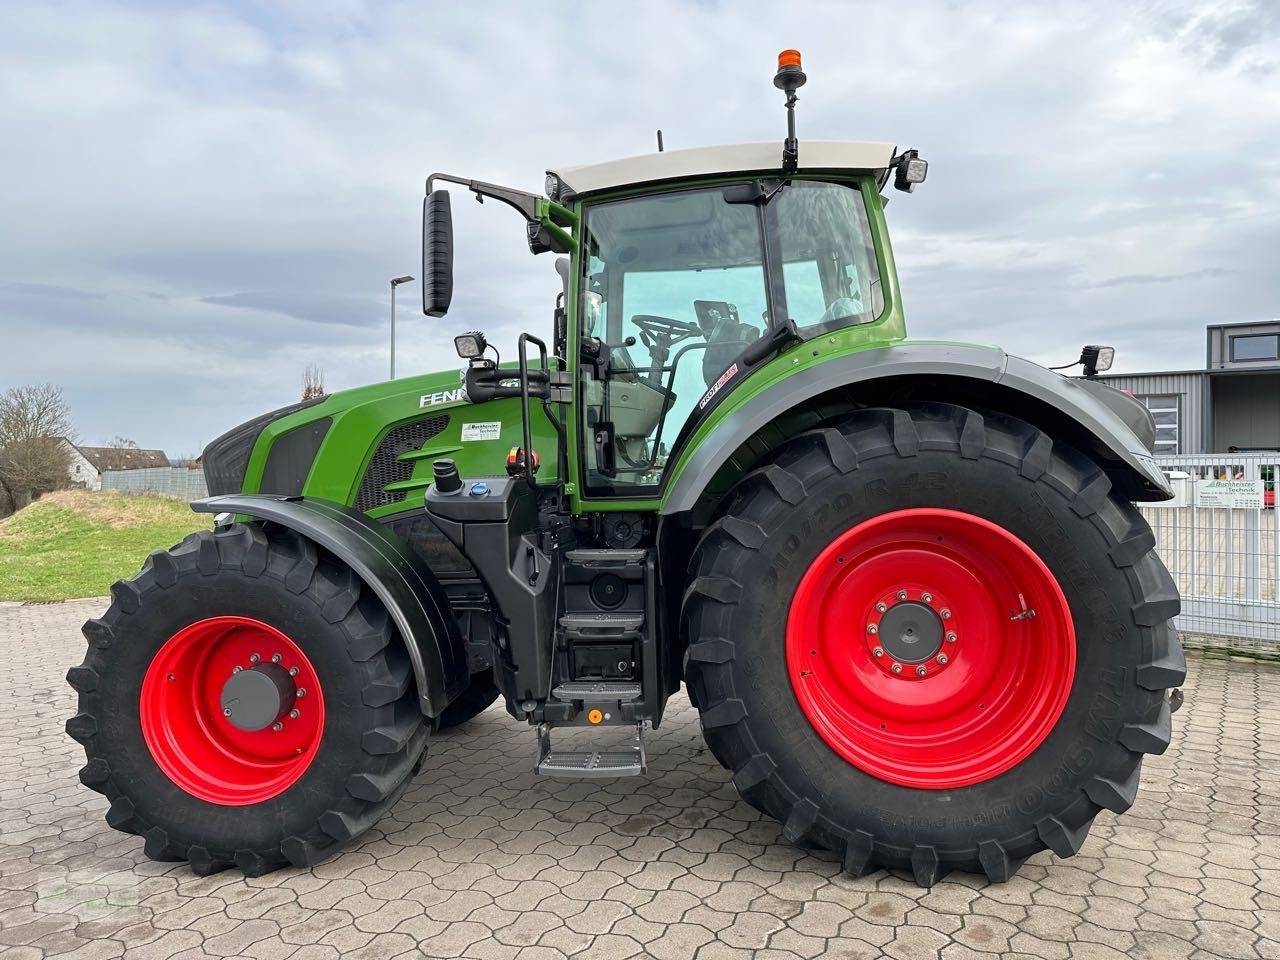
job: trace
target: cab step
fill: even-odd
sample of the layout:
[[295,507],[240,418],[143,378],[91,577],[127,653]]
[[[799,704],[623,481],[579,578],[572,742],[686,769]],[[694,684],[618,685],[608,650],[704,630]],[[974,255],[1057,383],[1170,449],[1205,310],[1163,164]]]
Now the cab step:
[[611,638],[637,634],[644,625],[644,616],[639,613],[574,613],[561,617],[559,623],[565,635],[570,638]]
[[584,751],[557,751],[552,748],[549,725],[544,723],[538,726],[538,758],[535,770],[538,775],[568,779],[600,779],[639,775],[647,771],[647,761],[643,741],[643,724],[636,723],[634,740],[631,744]]
[[616,569],[630,567],[639,567],[644,564],[648,554],[647,549],[614,549],[576,548],[566,552],[566,560],[571,564],[594,569]]
[[578,680],[559,684],[552,691],[555,698],[564,702],[580,701],[584,703],[629,703],[640,699],[642,695],[642,687],[639,682],[625,681],[590,681]]

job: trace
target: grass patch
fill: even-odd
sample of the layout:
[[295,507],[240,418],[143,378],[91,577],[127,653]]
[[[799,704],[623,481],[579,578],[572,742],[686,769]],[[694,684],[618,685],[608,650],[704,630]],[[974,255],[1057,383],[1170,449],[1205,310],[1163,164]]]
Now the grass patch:
[[161,496],[129,494],[113,491],[59,491],[48,495],[0,523],[0,601],[48,601],[107,595],[112,582],[135,575],[150,552],[172,546],[193,530],[209,528],[209,518],[193,513],[185,501]]

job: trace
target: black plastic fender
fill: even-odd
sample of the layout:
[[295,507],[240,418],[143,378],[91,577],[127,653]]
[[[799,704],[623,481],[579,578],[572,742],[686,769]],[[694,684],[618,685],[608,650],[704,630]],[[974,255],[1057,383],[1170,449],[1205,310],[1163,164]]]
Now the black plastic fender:
[[881,379],[908,377],[957,378],[1000,386],[1050,407],[1076,423],[1106,452],[1114,482],[1133,501],[1169,500],[1174,494],[1148,447],[1148,413],[1135,401],[1121,392],[1094,381],[1063,376],[1022,358],[1010,356],[998,348],[955,343],[909,341],[837,357],[793,373],[751,397],[715,428],[714,441],[701,444],[678,475],[665,498],[661,513],[673,514],[691,510],[710,481],[740,445],[768,423],[800,403],[837,388]]
[[436,717],[469,685],[469,674],[465,646],[441,585],[422,560],[395,535],[346,506],[322,499],[264,495],[232,494],[192,501],[192,509],[201,513],[242,515],[281,524],[312,540],[347,564],[382,601],[406,646],[414,672],[420,705],[427,716]]

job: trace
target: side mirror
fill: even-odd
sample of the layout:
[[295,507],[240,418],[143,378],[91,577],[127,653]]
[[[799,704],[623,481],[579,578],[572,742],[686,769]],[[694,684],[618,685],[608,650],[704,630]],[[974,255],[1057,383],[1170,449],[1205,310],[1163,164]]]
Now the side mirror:
[[453,286],[453,238],[450,196],[446,190],[436,189],[423,199],[422,277],[423,311],[426,316],[443,317],[447,312],[451,302]]

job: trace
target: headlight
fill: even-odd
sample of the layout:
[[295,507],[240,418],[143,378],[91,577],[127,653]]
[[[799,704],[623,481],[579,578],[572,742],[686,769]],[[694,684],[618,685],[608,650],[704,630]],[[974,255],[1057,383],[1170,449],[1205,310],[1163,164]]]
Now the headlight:
[[454,337],[455,349],[460,358],[471,360],[480,357],[488,346],[483,334],[477,331],[464,334]]
[[1113,364],[1115,351],[1113,346],[1087,345],[1083,349],[1079,363],[1083,366],[1084,377],[1094,377],[1097,373],[1109,370]]

